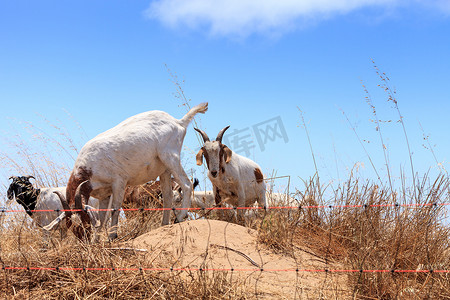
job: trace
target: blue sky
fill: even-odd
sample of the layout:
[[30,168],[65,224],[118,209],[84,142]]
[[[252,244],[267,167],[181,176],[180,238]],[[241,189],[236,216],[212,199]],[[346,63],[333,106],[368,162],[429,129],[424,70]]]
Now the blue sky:
[[[380,120],[393,122],[382,123],[381,128],[393,175],[398,181],[402,170],[410,177],[409,154],[397,113],[383,91],[371,60],[388,75],[404,120],[412,151],[415,171],[422,175],[430,169],[435,175],[442,168],[449,169],[450,89],[450,1],[391,0],[217,1],[200,0],[118,1],[0,1],[0,150],[3,156],[16,157],[16,135],[31,148],[63,162],[70,169],[75,154],[55,154],[51,143],[68,143],[53,126],[65,129],[78,149],[89,139],[137,113],[153,109],[163,110],[179,118],[185,113],[168,70],[177,75],[191,104],[209,101],[209,111],[198,119],[200,126],[212,137],[227,124],[251,137],[240,136],[254,147],[248,156],[260,164],[267,177],[275,170],[278,176],[290,175],[294,186],[302,189],[302,182],[315,174],[315,168],[298,107],[302,110],[322,183],[336,183],[347,178],[355,164],[361,177],[377,180],[365,152],[346,120],[343,111],[354,126],[382,178],[387,179],[382,147],[362,84],[367,87]],[[288,141],[282,138],[268,139],[262,152],[252,126],[275,118],[283,124]],[[184,163],[186,169],[201,177],[202,168],[195,166],[195,151],[199,146],[191,124],[185,140]],[[5,178],[18,170],[2,159],[1,176]],[[35,130],[46,135],[49,142],[44,147],[36,141]],[[429,142],[435,154],[423,146]],[[287,183],[279,179],[277,186],[282,187]],[[231,142],[230,149],[238,147]],[[69,176],[65,170],[61,176]]]

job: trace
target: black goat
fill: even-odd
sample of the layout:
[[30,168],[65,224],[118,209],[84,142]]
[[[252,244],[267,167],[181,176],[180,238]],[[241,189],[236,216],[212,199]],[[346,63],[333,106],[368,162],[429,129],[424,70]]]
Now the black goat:
[[23,206],[28,215],[32,217],[33,211],[36,207],[37,201],[40,193],[40,189],[35,189],[30,181],[30,178],[36,179],[30,175],[28,176],[12,176],[8,179],[13,180],[9,187],[7,191],[7,198],[12,201],[15,195],[16,200],[19,204]]

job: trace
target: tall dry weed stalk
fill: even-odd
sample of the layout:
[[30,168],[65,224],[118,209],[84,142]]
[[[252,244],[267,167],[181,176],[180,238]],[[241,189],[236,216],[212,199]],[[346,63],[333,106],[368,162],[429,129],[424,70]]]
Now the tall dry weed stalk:
[[396,96],[396,90],[391,87],[390,80],[386,73],[381,71],[380,70],[372,58],[372,63],[374,68],[377,75],[381,81],[381,84],[377,85],[385,91],[388,97],[387,101],[393,104],[399,118],[397,122],[401,124],[406,144],[408,151],[408,153],[410,164],[412,179],[412,187],[415,196],[416,193],[416,175],[414,171],[414,165],[413,161],[412,152],[410,145],[406,128],[403,115],[401,114]]
[[13,175],[33,175],[36,179],[36,185],[39,187],[50,187],[61,186],[65,184],[79,150],[81,146],[79,145],[80,141],[74,141],[73,136],[78,137],[82,143],[87,139],[84,131],[71,115],[67,113],[69,119],[68,126],[57,120],[51,121],[47,119],[42,115],[38,115],[44,125],[40,126],[27,121],[23,122],[13,120],[12,125],[13,129],[9,132],[5,133],[0,137],[4,147],[0,153],[0,185],[6,188],[9,184],[8,178]]

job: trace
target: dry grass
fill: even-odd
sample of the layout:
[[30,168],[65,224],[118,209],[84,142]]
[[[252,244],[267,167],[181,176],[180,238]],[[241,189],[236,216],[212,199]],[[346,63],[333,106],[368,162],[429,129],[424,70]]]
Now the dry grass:
[[[130,185],[125,192],[124,201],[121,208],[128,209],[157,208],[162,208],[163,206],[160,196],[159,182],[150,182],[143,185],[131,187]],[[125,221],[131,225],[129,231],[125,232],[125,236],[120,239],[127,239],[134,238],[160,226],[160,220],[161,213],[157,211],[136,211],[133,210],[129,211],[124,211]]]
[[[416,192],[419,198],[414,201],[409,197],[390,193],[390,188],[380,188],[376,185],[367,183],[361,184],[356,180],[352,180],[337,190],[332,204],[358,207],[309,208],[291,211],[272,211],[265,218],[260,227],[260,241],[279,251],[283,251],[287,254],[293,253],[296,248],[306,249],[328,262],[339,262],[347,270],[450,270],[450,228],[446,220],[447,210],[443,205],[411,206],[403,207],[402,204],[437,204],[448,202],[450,181],[448,177],[440,176],[427,187],[425,178],[422,185],[418,186]],[[409,298],[413,299],[450,298],[449,273],[362,273],[356,272],[349,275],[349,282],[353,289],[355,298],[368,299],[388,299]],[[301,206],[319,205],[329,205],[319,197],[316,197],[318,191],[312,179],[307,189],[308,193],[301,195]]]
[[[446,211],[442,206],[387,207],[382,205],[399,204],[409,204],[403,196],[392,195],[389,188],[384,189],[369,183],[361,184],[353,179],[337,190],[334,204],[343,205],[377,205],[376,207],[312,208],[285,210],[273,210],[247,220],[249,226],[258,229],[260,243],[277,252],[292,256],[299,250],[308,252],[331,266],[341,265],[342,269],[357,270],[450,270],[450,227],[445,223]],[[250,294],[245,282],[231,280],[232,274],[224,272],[115,271],[3,270],[0,274],[0,293],[4,298],[83,299],[113,298],[118,299],[166,299],[180,298],[225,299],[236,298],[248,299],[257,298],[257,294]],[[143,212],[134,212],[135,216],[120,220],[119,241],[113,243],[83,244],[70,235],[63,240],[56,232],[47,248],[43,250],[41,231],[31,225],[27,216],[7,215],[2,219],[0,238],[0,260],[3,266],[58,267],[159,268],[171,268],[162,260],[147,261],[141,251],[119,250],[125,241],[131,240],[143,231],[158,227],[161,219],[161,212],[147,214],[143,223]],[[349,273],[348,282],[356,299],[391,299],[406,298],[413,299],[450,298],[449,279],[447,273],[361,273]],[[441,176],[428,186],[423,184],[418,187],[416,204],[448,202],[449,178]],[[298,194],[302,206],[327,205],[318,192],[316,180],[311,180],[303,193]]]
[[[225,272],[210,272],[207,277],[203,272],[190,272],[181,276],[182,272],[150,271],[109,271],[51,270],[2,270],[0,276],[4,277],[0,282],[0,294],[2,298],[80,299],[102,299],[106,298],[121,299],[171,299],[175,298],[184,299],[190,299],[198,297],[205,299],[222,298],[246,298],[240,288],[229,279],[231,275]],[[43,250],[42,237],[39,230],[26,224],[14,223],[4,220],[0,237],[1,244],[0,260],[3,266],[41,267],[96,268],[100,267],[113,268],[168,268],[164,261],[151,261],[145,260],[141,252],[124,248],[120,242],[110,243],[101,243],[90,245],[82,243],[72,236],[62,239],[55,235],[47,249]],[[134,220],[122,220],[120,228],[120,234],[123,238],[137,226]],[[155,216],[154,221],[160,222],[160,216]]]

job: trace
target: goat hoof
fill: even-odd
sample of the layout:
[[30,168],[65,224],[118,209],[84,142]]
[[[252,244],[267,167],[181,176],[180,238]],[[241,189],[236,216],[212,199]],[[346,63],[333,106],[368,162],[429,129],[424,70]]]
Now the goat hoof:
[[176,218],[174,222],[174,224],[177,224],[181,222]]

